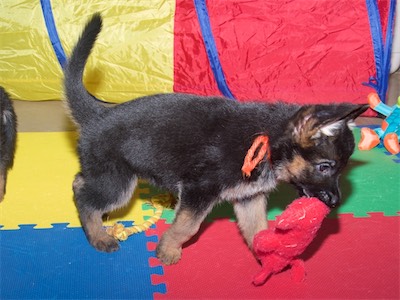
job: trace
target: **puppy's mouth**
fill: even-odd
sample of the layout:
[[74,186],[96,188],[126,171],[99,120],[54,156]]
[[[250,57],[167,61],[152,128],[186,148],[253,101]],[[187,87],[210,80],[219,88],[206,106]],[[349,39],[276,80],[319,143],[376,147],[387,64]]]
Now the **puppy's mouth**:
[[309,191],[308,192],[306,188],[301,185],[297,184],[294,184],[298,192],[299,196],[299,197],[303,197],[304,196],[308,198],[314,197],[313,196]]
[[310,198],[313,196],[309,193],[308,193],[306,189],[302,188],[300,189],[299,190],[299,195],[302,196],[307,196],[305,197]]
[[317,198],[325,204],[330,208],[335,208],[339,206],[340,202],[340,198],[336,196],[331,193],[323,191],[321,191],[317,193],[313,193],[301,186],[297,186],[299,196],[301,197],[304,196],[308,198],[315,197]]

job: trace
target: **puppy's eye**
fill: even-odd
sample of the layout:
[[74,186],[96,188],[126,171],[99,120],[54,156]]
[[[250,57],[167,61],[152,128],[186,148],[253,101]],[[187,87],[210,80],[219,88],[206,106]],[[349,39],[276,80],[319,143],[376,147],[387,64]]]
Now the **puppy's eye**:
[[335,162],[334,161],[330,161],[328,162],[323,162],[316,165],[317,170],[321,173],[323,174],[327,174],[331,171],[335,164]]

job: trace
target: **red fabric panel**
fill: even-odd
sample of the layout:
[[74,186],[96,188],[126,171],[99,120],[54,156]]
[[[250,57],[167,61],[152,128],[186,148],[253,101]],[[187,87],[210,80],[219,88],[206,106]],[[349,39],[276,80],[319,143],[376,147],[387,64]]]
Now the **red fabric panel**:
[[[294,283],[291,279],[290,270],[274,275],[262,287],[254,287],[251,282],[253,277],[261,269],[240,235],[235,223],[225,219],[217,220],[203,227],[201,235],[184,247],[182,259],[175,265],[164,267],[164,275],[152,275],[152,284],[165,283],[168,291],[165,295],[155,294],[154,299],[350,299],[399,299],[399,233],[400,217],[385,217],[380,213],[373,213],[369,218],[355,218],[350,215],[339,215],[339,219],[326,219],[317,234],[316,238],[302,255],[307,273],[305,281],[301,283]],[[159,236],[170,226],[160,221],[156,225],[156,229],[148,231],[148,235],[156,234]],[[159,264],[158,260],[152,259],[150,263],[154,266]]]
[[387,20],[388,22],[387,17],[389,13],[390,4],[390,0],[377,0],[380,14],[382,30],[383,38],[385,41],[386,34]]
[[[277,99],[299,103],[319,103],[342,102],[366,103],[366,95],[373,90],[363,85],[375,72],[373,52],[365,0],[309,0],[287,1],[265,0],[238,0],[234,1],[207,1],[211,25],[228,85],[238,100],[248,100],[273,101]],[[220,95],[207,58],[201,35],[193,1],[177,0],[175,21],[174,88],[175,92],[184,92],[205,95]]]

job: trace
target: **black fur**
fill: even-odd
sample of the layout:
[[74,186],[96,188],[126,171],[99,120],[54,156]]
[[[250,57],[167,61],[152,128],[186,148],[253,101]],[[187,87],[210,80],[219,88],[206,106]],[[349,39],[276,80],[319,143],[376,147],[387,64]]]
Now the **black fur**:
[[0,86],[0,201],[3,200],[6,191],[6,187],[7,175],[9,169],[13,166],[15,150],[16,146],[16,117],[11,100],[4,88]]
[[[202,97],[184,94],[163,94],[140,98],[133,101],[107,108],[86,91],[82,81],[84,66],[102,26],[102,18],[97,14],[92,17],[73,51],[65,73],[65,92],[71,113],[80,130],[80,136],[78,149],[81,169],[74,182],[75,197],[82,224],[91,243],[101,251],[113,251],[118,249],[118,243],[101,231],[99,218],[102,214],[126,204],[130,199],[137,177],[148,179],[154,184],[171,191],[179,197],[175,222],[163,237],[157,249],[157,255],[166,264],[179,261],[182,244],[197,232],[200,223],[215,204],[222,199],[234,202],[240,228],[250,246],[254,233],[266,226],[263,196],[275,188],[279,180],[291,182],[308,195],[319,194],[326,188],[334,185],[332,180],[346,163],[354,148],[354,139],[346,123],[367,108],[353,105],[303,106],[281,103],[272,104],[242,103],[218,97]],[[249,178],[244,178],[241,171],[244,158],[254,139],[262,134],[270,138],[271,161],[264,160],[253,172]],[[305,134],[306,120],[316,120],[313,129],[344,120],[334,136],[311,137],[311,145],[304,146],[296,140],[296,134]],[[332,160],[336,162],[329,171],[329,175],[316,171],[322,162]],[[290,174],[289,165],[298,157],[304,157],[301,170],[296,169],[298,164],[292,164],[296,174]],[[328,192],[339,199],[338,193],[331,188]],[[330,196],[320,199],[330,204]]]

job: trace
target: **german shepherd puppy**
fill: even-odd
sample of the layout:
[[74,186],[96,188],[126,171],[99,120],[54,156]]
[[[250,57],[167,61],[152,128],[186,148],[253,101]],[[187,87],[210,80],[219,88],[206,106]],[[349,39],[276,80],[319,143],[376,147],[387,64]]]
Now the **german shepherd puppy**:
[[0,86],[0,201],[2,201],[4,197],[6,190],[6,186],[7,176],[8,170],[12,167],[13,163],[16,145],[16,117],[11,100],[4,88]]
[[[162,94],[145,97],[111,107],[106,107],[98,101],[85,89],[82,80],[85,65],[102,26],[102,17],[96,13],[87,24],[73,51],[65,71],[65,89],[67,104],[80,132],[78,147],[81,168],[72,185],[81,222],[89,242],[100,251],[112,252],[119,248],[118,242],[104,231],[102,225],[103,214],[126,205],[130,199],[139,177],[176,194],[178,199],[175,219],[171,227],[161,238],[156,250],[158,258],[165,264],[175,264],[181,257],[182,245],[198,232],[200,225],[215,204],[223,200],[232,202],[242,234],[250,247],[255,234],[266,227],[266,197],[271,190],[275,189],[279,181],[293,183],[304,195],[317,197],[331,207],[337,206],[340,200],[338,178],[354,149],[354,139],[348,124],[367,109],[369,105],[309,105],[303,106],[281,103],[272,104],[252,103],[241,103],[223,98],[178,94]],[[248,178],[242,176],[241,168],[245,157],[255,138],[260,135],[269,136],[270,159],[262,161]]]

